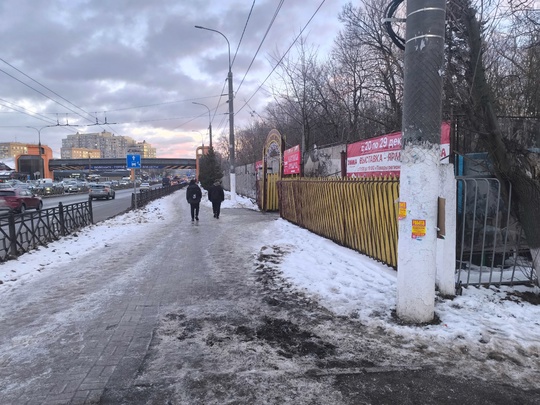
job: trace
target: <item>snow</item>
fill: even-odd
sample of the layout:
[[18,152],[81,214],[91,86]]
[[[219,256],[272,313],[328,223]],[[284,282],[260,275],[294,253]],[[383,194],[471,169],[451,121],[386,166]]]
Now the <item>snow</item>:
[[[278,250],[285,252],[279,260],[267,264],[278,270],[283,280],[337,315],[350,317],[371,329],[382,329],[386,337],[399,337],[400,346],[389,344],[388,351],[402,354],[414,347],[424,347],[427,353],[436,353],[451,358],[465,352],[474,354],[474,359],[484,356],[487,360],[495,353],[512,361],[486,362],[485,366],[530,386],[537,379],[540,351],[540,307],[522,299],[514,293],[531,293],[535,290],[529,287],[465,288],[462,295],[451,299],[437,297],[435,312],[440,322],[424,326],[402,324],[394,315],[396,304],[397,273],[392,269],[370,258],[311,233],[279,218],[260,233],[260,240],[253,242],[263,255],[271,255]],[[79,232],[0,265],[0,300],[10,299],[10,293],[24,288],[27,282],[51,273],[84,255],[113,243],[133,243],[124,235],[155,231],[168,221],[175,221],[170,214],[176,201],[174,194],[152,202],[143,209],[131,212],[83,229]],[[258,210],[251,200],[240,196],[233,203],[228,192],[221,209],[240,208]],[[202,204],[211,207],[210,203],[204,198]],[[463,367],[467,367],[466,361],[474,361],[463,359]]]

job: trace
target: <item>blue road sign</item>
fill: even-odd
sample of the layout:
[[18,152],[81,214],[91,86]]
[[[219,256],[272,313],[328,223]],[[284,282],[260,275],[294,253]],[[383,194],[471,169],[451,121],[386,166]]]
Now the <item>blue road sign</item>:
[[141,169],[141,156],[138,154],[128,154],[126,157],[126,165],[128,169]]

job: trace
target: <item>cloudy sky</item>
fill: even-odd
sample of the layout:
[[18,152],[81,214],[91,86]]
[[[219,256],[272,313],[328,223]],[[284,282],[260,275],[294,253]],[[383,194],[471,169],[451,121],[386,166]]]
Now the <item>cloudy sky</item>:
[[[203,140],[208,145],[209,109],[212,122],[214,142],[221,134],[228,137],[227,96],[219,96],[227,93],[228,49],[226,40],[217,33],[193,28],[198,25],[221,31],[230,41],[235,101],[235,125],[240,128],[258,117],[253,112],[262,113],[268,98],[267,90],[276,76],[269,76],[274,64],[272,56],[284,54],[303,29],[308,45],[318,48],[320,56],[326,54],[341,27],[337,16],[348,0],[205,0],[47,0],[1,0],[0,5],[0,33],[2,45],[0,62],[0,142],[37,143],[40,129],[42,143],[51,146],[55,157],[59,157],[62,138],[69,134],[107,131],[132,137],[138,141],[145,140],[157,148],[158,157],[192,157]],[[58,123],[62,126],[42,128]],[[204,103],[208,108],[192,102]]]

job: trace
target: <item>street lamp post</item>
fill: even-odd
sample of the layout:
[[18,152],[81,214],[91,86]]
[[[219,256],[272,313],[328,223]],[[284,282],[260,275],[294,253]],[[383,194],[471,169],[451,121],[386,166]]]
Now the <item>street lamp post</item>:
[[195,25],[195,28],[211,31],[219,34],[227,41],[228,47],[229,68],[228,71],[228,92],[229,114],[229,129],[230,133],[229,140],[230,168],[230,176],[231,200],[236,202],[236,189],[235,166],[234,130],[234,118],[233,95],[233,78],[231,62],[230,44],[228,39],[224,34],[217,30]]
[[196,132],[200,134],[201,136],[201,144],[204,148],[204,136],[201,132],[196,130],[192,130],[192,132]]
[[200,105],[206,107],[208,111],[209,117],[209,147],[212,148],[212,132],[211,117],[211,113],[209,107],[204,104],[196,102],[191,102],[194,104]]
[[52,125],[46,126],[39,128],[29,126],[26,127],[29,128],[36,130],[38,134],[38,150],[39,158],[40,170],[40,174],[41,178],[44,178],[44,168],[42,155],[41,136],[41,130],[45,129],[46,128],[51,127],[51,126]]

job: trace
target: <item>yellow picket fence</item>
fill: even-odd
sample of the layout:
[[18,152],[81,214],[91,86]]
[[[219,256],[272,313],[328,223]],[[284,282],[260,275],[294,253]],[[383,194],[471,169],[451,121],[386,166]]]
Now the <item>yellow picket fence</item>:
[[399,180],[387,178],[353,179],[329,179],[299,178],[297,179],[283,179],[278,182],[279,208],[281,217],[313,232],[389,265],[397,269],[398,212]]

